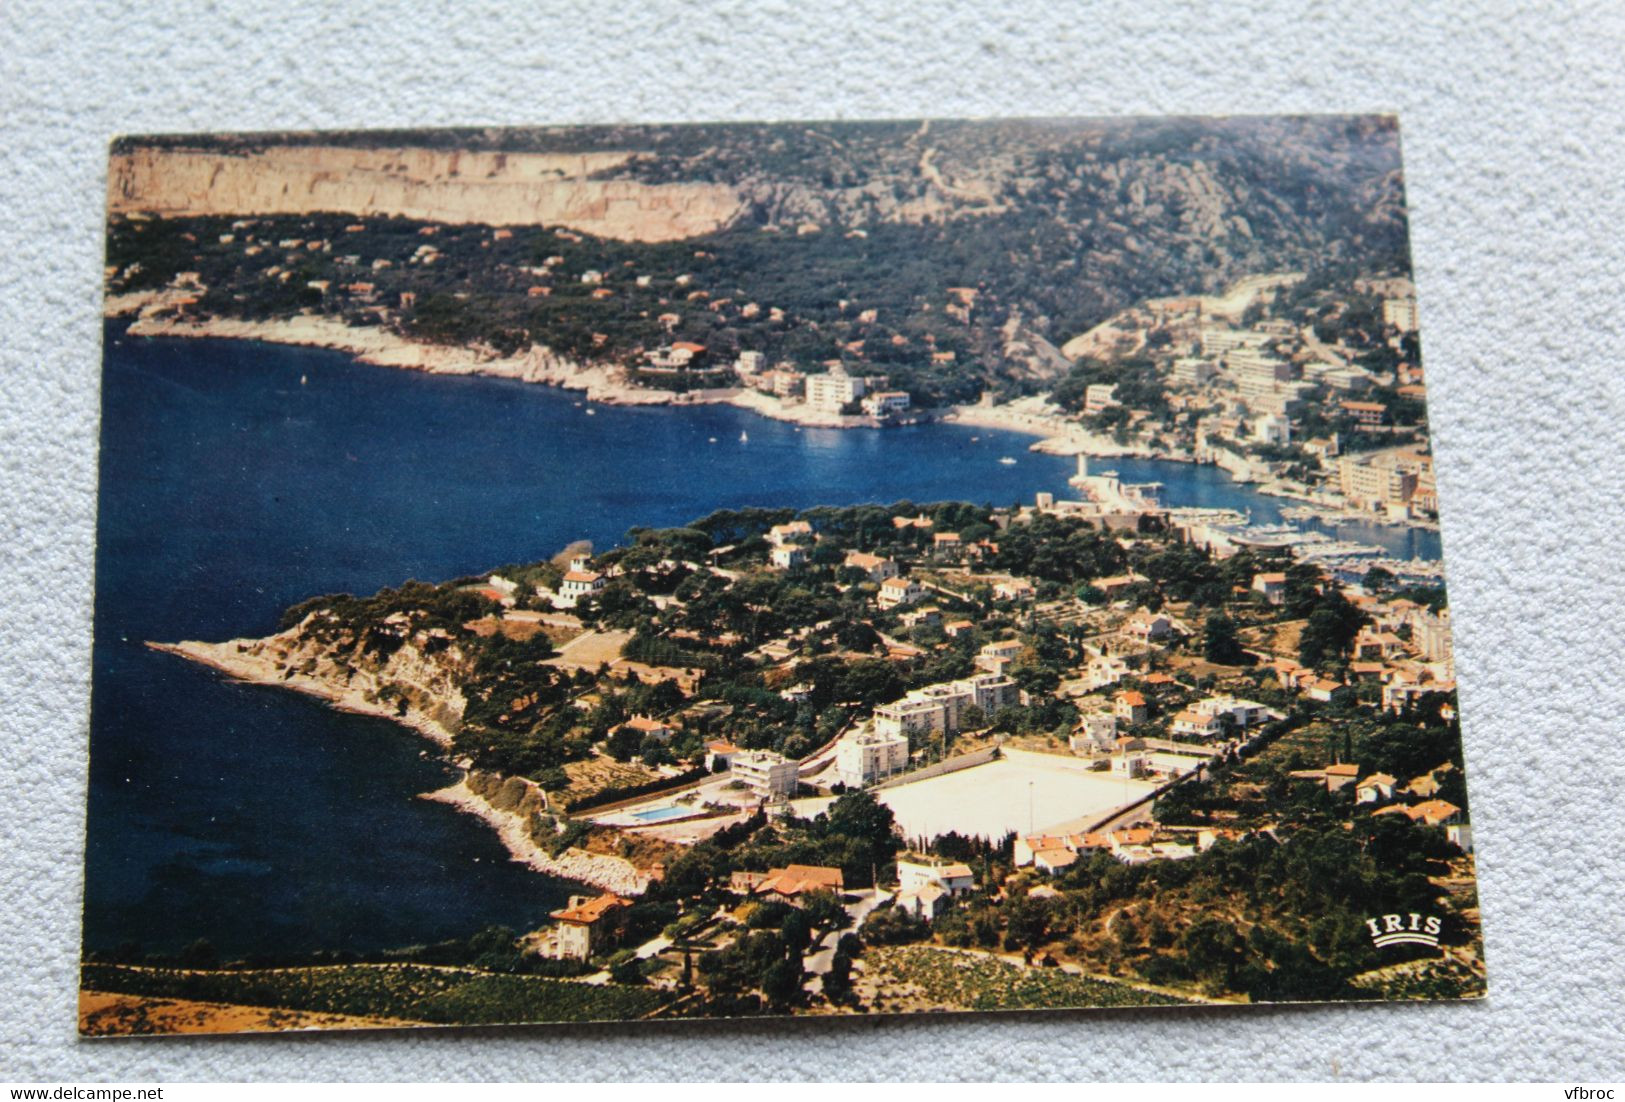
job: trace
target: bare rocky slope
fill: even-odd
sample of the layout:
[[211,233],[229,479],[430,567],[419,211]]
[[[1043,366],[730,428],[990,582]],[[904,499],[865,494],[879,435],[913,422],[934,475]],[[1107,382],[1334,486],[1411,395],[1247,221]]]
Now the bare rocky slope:
[[113,154],[109,174],[109,211],[118,214],[141,212],[171,216],[300,214],[312,211],[407,217],[431,222],[503,225],[558,225],[612,239],[658,242],[710,233],[737,218],[745,205],[733,188],[705,183],[650,184],[631,179],[602,179],[599,175],[628,161],[627,153],[562,154],[475,152],[415,148],[369,149],[315,146],[273,146],[261,149],[194,150],[147,147]]

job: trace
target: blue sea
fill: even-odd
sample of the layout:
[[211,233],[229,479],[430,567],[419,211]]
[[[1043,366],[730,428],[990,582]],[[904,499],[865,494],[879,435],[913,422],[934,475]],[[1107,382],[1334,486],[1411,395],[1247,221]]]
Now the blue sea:
[[[84,944],[168,952],[205,937],[224,955],[376,949],[469,935],[490,924],[533,927],[562,902],[571,886],[520,868],[480,821],[417,797],[456,779],[419,735],[383,720],[338,713],[297,694],[233,683],[143,642],[230,638],[273,631],[283,608],[320,592],[369,592],[410,579],[439,580],[545,556],[582,537],[607,548],[634,526],[673,526],[725,507],[957,500],[1009,505],[1045,490],[1065,496],[1073,461],[1027,452],[1030,437],[945,424],[859,432],[799,428],[728,407],[634,408],[591,405],[572,392],[502,380],[420,374],[359,364],[340,353],[249,342],[134,338],[109,322],[105,338]],[[1250,508],[1256,521],[1277,520],[1281,501],[1259,495],[1210,467],[1129,459],[1112,463],[1128,481],[1164,481],[1169,504]],[[1437,554],[1436,537],[1382,528],[1342,533],[1407,553]]]

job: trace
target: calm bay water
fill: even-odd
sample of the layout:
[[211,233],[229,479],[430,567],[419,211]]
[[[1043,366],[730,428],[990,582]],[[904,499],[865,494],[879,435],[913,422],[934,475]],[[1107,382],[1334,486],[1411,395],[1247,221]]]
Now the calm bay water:
[[[1045,490],[1064,496],[1073,461],[1026,452],[1026,436],[946,425],[871,431],[802,430],[725,406],[672,410],[590,406],[569,392],[493,379],[429,376],[357,364],[339,353],[242,342],[138,339],[112,323],[106,329],[84,937],[88,948],[113,948],[127,941],[167,951],[204,936],[226,953],[378,948],[469,934],[487,925],[534,926],[563,900],[569,885],[522,870],[481,822],[415,797],[455,779],[420,737],[385,721],[336,713],[298,694],[231,683],[195,665],[142,647],[144,640],[219,639],[270,632],[285,607],[319,592],[368,592],[415,577],[432,581],[550,555],[574,538],[611,546],[633,525],[672,526],[724,507],[961,499],[1006,505]],[[1277,520],[1282,503],[1235,485],[1214,468],[1129,459],[1114,464],[1127,480],[1163,480],[1170,504],[1251,508],[1256,521]],[[1400,531],[1375,529],[1366,538],[1405,553]]]

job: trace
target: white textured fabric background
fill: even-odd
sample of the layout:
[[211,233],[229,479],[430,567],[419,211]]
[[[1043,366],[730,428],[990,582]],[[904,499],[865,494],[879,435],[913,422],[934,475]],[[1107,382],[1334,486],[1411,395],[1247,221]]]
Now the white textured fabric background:
[[[549,3],[426,2],[93,4],[69,0],[21,0],[0,8],[0,289],[3,553],[0,557],[0,792],[0,1079],[857,1077],[862,1078],[1618,1078],[1625,1069],[1618,948],[1625,938],[1619,878],[1622,680],[1621,475],[1625,390],[1619,375],[1625,198],[1625,10],[1615,3],[1564,6],[1236,3],[1223,9],[1133,0],[1107,4],[924,2]],[[74,1038],[94,517],[103,170],[107,140],[118,132],[653,120],[1064,114],[1343,112],[1374,110],[1401,114],[1481,872],[1491,996],[1484,1004],[1000,1016],[83,1043]]]

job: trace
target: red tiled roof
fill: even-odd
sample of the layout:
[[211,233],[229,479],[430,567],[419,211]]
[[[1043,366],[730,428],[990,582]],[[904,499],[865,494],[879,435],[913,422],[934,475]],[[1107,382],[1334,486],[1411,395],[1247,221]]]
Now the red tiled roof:
[[607,893],[573,907],[553,912],[550,916],[560,921],[585,925],[590,925],[599,921],[615,910],[625,905],[626,901],[620,897],[611,893]]
[[636,730],[647,731],[660,731],[669,729],[669,725],[661,721],[642,716],[636,716],[624,722],[623,726]]
[[837,868],[792,864],[782,869],[772,870],[756,889],[760,894],[772,892],[788,896],[798,895],[805,892],[824,890],[839,892],[844,889],[844,874]]

